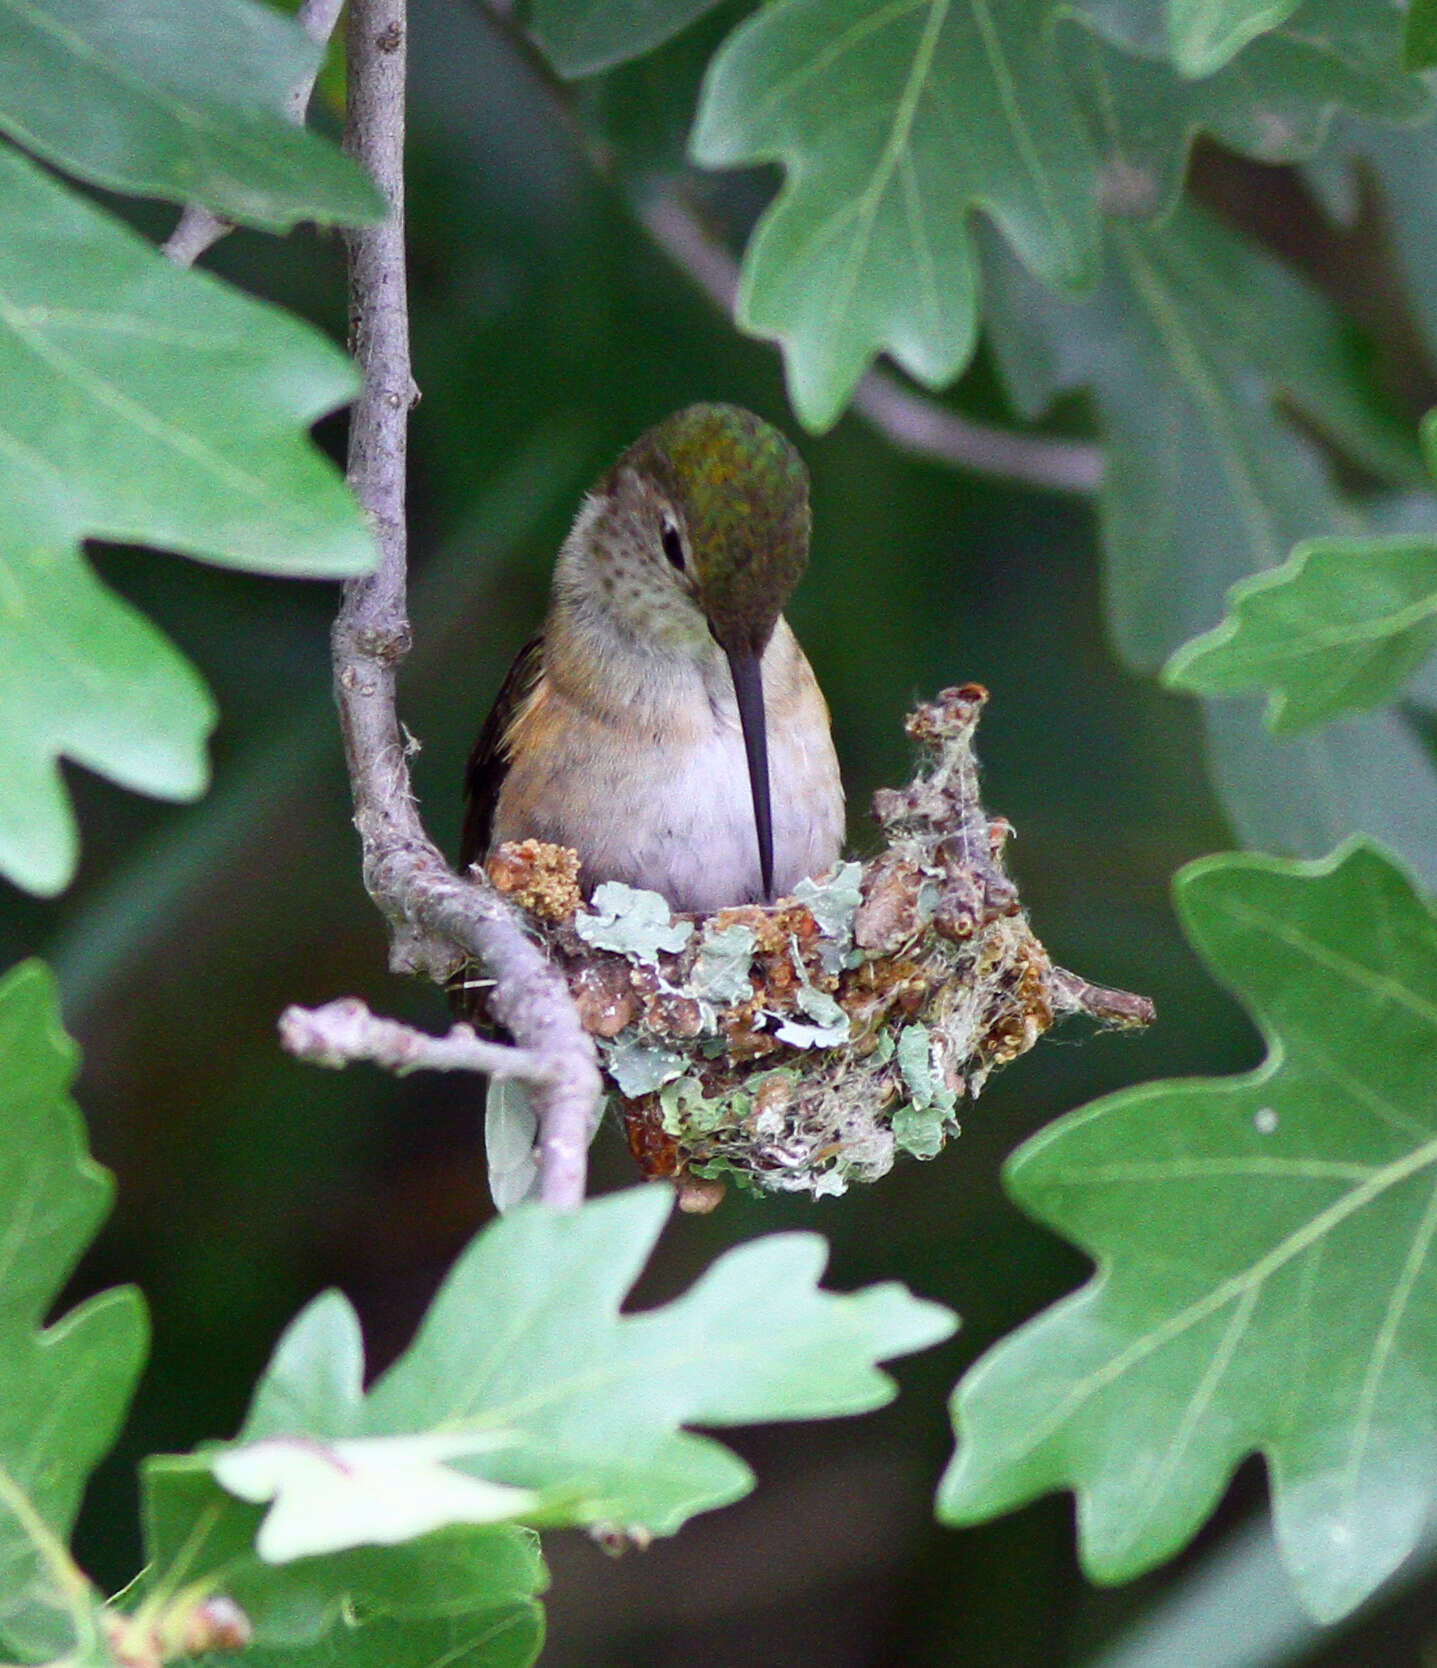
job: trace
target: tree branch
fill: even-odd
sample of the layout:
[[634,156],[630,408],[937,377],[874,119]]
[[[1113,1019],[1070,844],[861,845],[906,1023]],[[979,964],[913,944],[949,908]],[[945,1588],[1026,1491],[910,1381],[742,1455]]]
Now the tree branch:
[[[1102,451],[1089,443],[1024,434],[974,422],[911,390],[889,371],[873,367],[860,380],[852,407],[901,451],[1039,488],[1089,495],[1099,490],[1103,472]],[[732,317],[739,281],[738,264],[675,189],[654,192],[636,205],[635,213],[656,243],[728,317]]]
[[376,531],[381,556],[375,573],[347,583],[332,637],[335,685],[361,843],[365,886],[391,926],[391,967],[445,979],[467,959],[480,962],[495,980],[489,1010],[513,1035],[520,1049],[547,1062],[542,1078],[531,1077],[531,1100],[540,1125],[541,1197],[549,1205],[571,1209],[583,1201],[590,1122],[601,1088],[593,1042],[583,1029],[565,981],[526,934],[508,906],[483,879],[462,879],[450,869],[420,823],[410,784],[406,746],[396,714],[394,677],[410,643],[406,593],[405,467],[408,411],[415,395],[410,369],[404,251],[403,159],[406,38],[405,0],[350,0],[346,149],[370,172],[391,207],[383,223],[349,230],[351,347],[364,375],[364,387],[351,415],[348,479]]
[[456,1024],[444,1037],[429,1035],[401,1022],[376,1016],[357,998],[340,998],[313,1010],[293,1004],[279,1018],[281,1044],[295,1057],[319,1065],[338,1068],[353,1062],[369,1061],[400,1076],[417,1069],[476,1072],[498,1079],[515,1079],[541,1089],[550,1081],[550,1062],[540,1053],[479,1038],[469,1024]]
[[[171,234],[161,247],[161,252],[178,266],[189,267],[206,251],[234,229],[234,222],[215,215],[198,204],[188,204]],[[343,8],[344,0],[304,0],[295,17],[313,43],[322,47],[329,41]],[[303,125],[322,59],[321,55],[313,70],[297,82],[285,99],[284,111],[296,125]]]

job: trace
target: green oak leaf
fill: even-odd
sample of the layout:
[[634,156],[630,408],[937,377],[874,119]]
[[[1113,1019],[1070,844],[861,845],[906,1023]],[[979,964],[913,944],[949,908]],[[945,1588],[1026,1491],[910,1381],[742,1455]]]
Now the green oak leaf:
[[219,1453],[211,1465],[217,1480],[231,1495],[269,1507],[255,1541],[262,1560],[276,1564],[365,1545],[394,1545],[455,1524],[486,1524],[534,1517],[544,1503],[540,1494],[471,1476],[447,1463],[507,1445],[508,1432],[487,1431],[317,1440],[309,1436],[275,1436]]
[[351,159],[286,117],[283,104],[296,82],[316,68],[322,52],[296,23],[251,0],[125,0],[124,5],[96,5],[93,0],[0,0],[0,131],[66,171],[112,189],[199,203],[219,215],[280,231],[301,220],[348,224],[381,218],[385,207],[371,181]]
[[1349,836],[1362,832],[1389,845],[1413,866],[1425,884],[1437,888],[1437,777],[1420,721],[1394,706],[1346,716],[1294,735],[1275,736],[1263,722],[1261,698],[1227,697],[1202,702],[1207,756],[1213,782],[1239,842],[1245,847],[1310,858],[1320,857]]
[[533,0],[528,27],[541,49],[564,78],[587,76],[642,55],[663,44],[718,4],[720,0]]
[[[1325,539],[1299,545],[1284,564],[1239,583],[1229,594],[1227,619],[1177,652],[1164,668],[1164,681],[1171,686],[1214,696],[1268,688],[1267,723],[1275,733],[1291,733],[1325,722],[1345,712],[1381,706],[1395,697],[1437,641],[1437,541],[1430,537],[1392,535],[1359,540]],[[1423,426],[1429,455],[1437,464],[1437,413]]]
[[1404,40],[1404,59],[1409,70],[1420,71],[1437,67],[1437,0],[1410,0],[1407,12]]
[[1269,1053],[1258,1069],[1235,1078],[1151,1083],[1109,1097],[1050,1126],[1011,1159],[1007,1179],[1018,1203],[1091,1254],[1099,1269],[1087,1286],[994,1347],[964,1378],[953,1399],[959,1449],[939,1493],[946,1521],[969,1523],[1061,1486],[1076,1491],[1083,1564],[1097,1580],[1123,1580],[1167,1558],[1193,1535],[1244,1455],[1260,1451],[1268,1461],[1278,1544],[1304,1603],[1322,1620],[1344,1615],[1392,1572],[1416,1544],[1437,1494],[1437,1119],[1437,921],[1407,876],[1373,844],[1357,840],[1316,864],[1228,854],[1191,863],[1176,879],[1176,902],[1191,943],[1261,1025]]
[[954,378],[972,356],[978,325],[978,266],[967,221],[977,207],[994,220],[1032,271],[1048,285],[1079,288],[1094,276],[1098,239],[1095,169],[1053,41],[1051,0],[889,0],[776,0],[740,25],[715,55],[706,77],[690,148],[695,161],[712,168],[778,161],[788,174],[782,191],[764,215],[745,254],[737,315],[744,329],[782,343],[794,408],[806,425],[819,430],[835,422],[872,357],[885,350],[921,382],[936,389]]
[[[251,1645],[237,1661],[244,1668],[528,1668],[538,1660],[544,1641],[544,1617],[538,1604],[492,1612],[476,1611],[453,1616],[397,1619],[388,1616],[342,1625],[318,1640],[299,1647]],[[205,1659],[207,1663],[221,1663],[228,1659],[216,1656]]]
[[1295,10],[1300,0],[1168,0],[1167,17],[1170,49],[1174,62],[1183,76],[1198,79],[1219,70],[1252,39],[1284,22]]
[[[223,1491],[211,1471],[212,1453],[190,1456],[158,1456],[146,1461],[142,1474],[147,1576],[138,1598],[151,1605],[192,1592],[221,1592],[238,1603],[251,1623],[258,1650],[311,1648],[320,1662],[326,1650],[348,1649],[351,1625],[438,1618],[495,1628],[499,1638],[524,1633],[543,1620],[535,1600],[548,1580],[533,1533],[509,1526],[455,1525],[394,1545],[368,1546],[276,1564],[264,1561],[255,1547],[267,1511]],[[347,1438],[361,1427],[363,1351],[358,1324],[350,1304],[332,1292],[314,1301],[285,1333],[257,1389],[237,1445],[220,1453],[253,1453],[268,1441],[303,1432],[318,1455],[327,1440]],[[388,1630],[365,1634],[366,1639],[388,1638]]]
[[1334,124],[1328,145],[1304,166],[1305,175],[1334,218],[1347,225],[1356,219],[1361,204],[1359,180],[1374,183],[1383,203],[1382,227],[1393,248],[1405,298],[1431,354],[1437,354],[1437,217],[1430,210],[1437,193],[1437,128],[1381,127],[1346,117]]
[[1335,113],[1348,110],[1390,123],[1417,122],[1430,112],[1433,99],[1423,80],[1407,72],[1402,56],[1402,18],[1393,8],[1368,6],[1365,0],[1308,0],[1287,23],[1260,35],[1223,67],[1199,80],[1184,79],[1167,59],[1144,54],[1120,32],[1114,45],[1104,17],[1091,5],[1082,15],[1088,26],[1063,30],[1064,60],[1099,156],[1102,201],[1108,212],[1140,217],[1170,213],[1181,191],[1189,150],[1198,133],[1207,133],[1227,147],[1266,163],[1287,163],[1311,156],[1324,141]]
[[0,1641],[27,1660],[58,1658],[73,1650],[85,1662],[94,1631],[93,1602],[64,1550],[89,1473],[109,1449],[124,1418],[147,1349],[147,1325],[143,1299],[131,1288],[108,1290],[43,1325],[67,1279],[110,1209],[113,1181],[87,1154],[81,1115],[67,1093],[77,1067],[76,1050],[61,1028],[55,982],[44,965],[30,961],[0,979],[0,1384]]
[[1101,285],[1087,302],[1068,304],[1045,292],[996,247],[988,263],[990,336],[1011,395],[1023,415],[1037,417],[1060,392],[1091,390],[1108,459],[1100,500],[1108,619],[1120,653],[1136,670],[1155,671],[1177,647],[1218,619],[1222,597],[1235,581],[1280,561],[1305,536],[1364,531],[1359,515],[1336,494],[1313,447],[1278,408],[1288,404],[1371,469],[1403,484],[1418,485],[1426,475],[1405,425],[1376,406],[1345,327],[1323,298],[1279,262],[1193,206],[1183,205],[1161,226],[1111,223]]
[[[261,1393],[265,1408],[285,1407],[285,1421],[270,1416],[241,1435],[241,1444],[282,1434],[326,1443],[364,1437],[405,1442],[429,1434],[496,1438],[479,1451],[446,1459],[453,1472],[540,1494],[540,1508],[516,1504],[514,1515],[552,1523],[614,1523],[672,1534],[693,1514],[736,1500],[752,1486],[752,1473],[732,1452],[683,1428],[858,1413],[890,1400],[894,1385],[875,1363],[938,1342],[954,1329],[952,1314],[889,1283],[843,1297],[816,1289],[827,1249],[815,1235],[780,1233],[722,1256],[684,1296],[658,1310],[621,1315],[618,1309],[672,1209],[669,1189],[639,1188],[591,1202],[574,1214],[522,1204],[484,1230],[457,1262],[408,1351],[361,1398],[355,1325],[335,1296],[310,1310],[292,1328]],[[310,1503],[312,1534],[331,1497],[318,1489]],[[338,1348],[349,1364],[338,1375],[329,1362]],[[416,1492],[426,1487],[418,1465],[410,1479]],[[298,1513],[305,1502],[292,1491],[289,1508]],[[234,1448],[209,1451],[210,1464]]]
[[398,1545],[368,1546],[276,1564],[264,1562],[255,1548],[264,1512],[223,1492],[202,1459],[163,1456],[145,1462],[144,1473],[147,1573],[132,1599],[155,1607],[181,1602],[188,1593],[220,1593],[238,1604],[252,1627],[256,1648],[268,1650],[332,1649],[356,1623],[487,1618],[487,1625],[542,1616],[537,1597],[548,1581],[535,1534],[510,1526],[453,1526]]
[[64,188],[17,152],[0,150],[0,287],[0,381],[8,392],[0,422],[0,872],[34,891],[53,894],[67,883],[76,861],[77,834],[56,761],[64,755],[133,789],[169,798],[193,798],[207,783],[203,742],[214,722],[213,705],[194,671],[149,623],[100,584],[80,553],[83,538],[142,542],[228,565],[277,574],[337,576],[361,571],[372,562],[372,539],[340,476],[304,435],[305,426],[355,393],[357,374],[344,356],[307,326],[200,273],[179,271],[135,234]]
[[1075,0],[1075,10],[1091,21],[1119,45],[1148,56],[1170,58],[1185,78],[1209,77],[1256,38],[1275,30],[1299,8],[1302,0],[1166,0],[1166,5],[1152,0]]
[[892,1398],[893,1384],[875,1363],[940,1341],[954,1328],[951,1313],[888,1283],[843,1297],[816,1289],[827,1251],[819,1236],[774,1234],[725,1253],[683,1297],[657,1310],[620,1316],[618,1309],[672,1209],[668,1189],[639,1188],[591,1202],[575,1214],[522,1206],[485,1230],[461,1258],[429,1311],[415,1342],[366,1397],[365,1430],[378,1435],[470,1423],[516,1431],[525,1440],[472,1463],[493,1480],[583,1496],[574,1517],[644,1525],[656,1533],[672,1533],[692,1514],[737,1499],[753,1485],[750,1471],[733,1453],[680,1427],[836,1416],[874,1408]]

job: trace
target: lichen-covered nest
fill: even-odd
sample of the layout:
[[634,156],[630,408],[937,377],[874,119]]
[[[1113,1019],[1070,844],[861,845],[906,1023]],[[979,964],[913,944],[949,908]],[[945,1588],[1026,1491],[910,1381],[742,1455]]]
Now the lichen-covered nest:
[[596,1038],[633,1153],[645,1176],[674,1178],[689,1209],[711,1208],[728,1178],[761,1190],[835,1193],[886,1174],[900,1152],[931,1159],[959,1129],[959,1109],[978,1094],[990,1072],[1028,1050],[1058,1017],[1082,1012],[1108,1027],[1141,1027],[1154,1017],[1147,998],[1096,988],[1054,965],[1029,925],[1001,859],[1010,825],[980,807],[972,738],[987,692],[972,684],[946,690],[910,715],[906,727],[926,754],[911,784],[875,794],[874,810],[885,836],[885,848],[865,863],[847,862],[773,906],[736,906],[705,917],[672,914],[660,895],[604,884],[585,906],[574,852],[530,841],[500,847],[487,864],[492,881],[524,910],[569,980],[585,1026]]

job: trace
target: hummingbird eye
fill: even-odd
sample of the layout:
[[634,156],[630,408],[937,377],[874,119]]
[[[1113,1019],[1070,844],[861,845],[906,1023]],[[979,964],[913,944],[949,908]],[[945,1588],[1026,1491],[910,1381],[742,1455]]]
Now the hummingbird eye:
[[677,524],[669,514],[665,513],[661,517],[660,527],[661,541],[665,556],[671,565],[679,572],[685,572],[685,560],[682,540]]

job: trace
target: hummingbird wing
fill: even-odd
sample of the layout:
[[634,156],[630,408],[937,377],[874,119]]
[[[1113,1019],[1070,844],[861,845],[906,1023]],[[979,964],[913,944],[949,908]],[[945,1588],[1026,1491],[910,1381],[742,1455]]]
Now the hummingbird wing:
[[532,692],[542,673],[544,640],[541,632],[529,640],[516,656],[470,754],[465,775],[465,805],[459,855],[460,873],[465,873],[471,864],[482,861],[487,855],[496,808],[510,761],[503,742],[516,712]]

